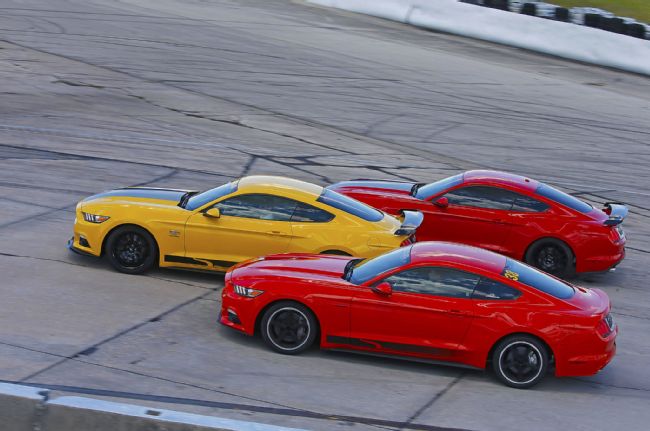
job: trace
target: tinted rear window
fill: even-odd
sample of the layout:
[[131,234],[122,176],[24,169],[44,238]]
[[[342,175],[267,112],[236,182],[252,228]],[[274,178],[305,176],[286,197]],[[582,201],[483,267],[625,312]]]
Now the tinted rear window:
[[360,284],[372,279],[377,276],[407,264],[410,262],[410,254],[412,246],[395,249],[392,251],[371,259],[365,261],[356,267],[354,268],[349,280],[351,283]]
[[485,300],[513,300],[518,298],[521,294],[519,291],[506,285],[488,278],[482,278],[474,290],[472,297],[476,299]]
[[326,211],[304,203],[299,202],[296,207],[291,218],[291,221],[298,222],[326,222],[331,221],[334,217],[334,215]]
[[458,185],[462,183],[463,179],[463,174],[459,174],[454,176],[446,178],[436,182],[425,185],[419,188],[415,196],[419,199],[426,200],[432,197],[441,193],[450,188]]
[[529,266],[517,261],[511,259],[507,259],[502,275],[508,278],[519,282],[560,299],[567,299],[573,297],[575,293],[573,287],[566,283]]
[[317,201],[328,205],[368,221],[375,222],[382,220],[384,216],[383,213],[361,202],[328,189],[324,189],[323,192]]
[[540,184],[536,191],[537,194],[552,200],[560,204],[573,209],[582,213],[589,213],[593,208],[592,206],[566,193],[545,184]]

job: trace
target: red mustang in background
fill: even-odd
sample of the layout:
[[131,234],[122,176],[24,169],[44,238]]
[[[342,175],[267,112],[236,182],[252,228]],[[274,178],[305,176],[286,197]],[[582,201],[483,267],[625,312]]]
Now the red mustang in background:
[[226,274],[219,322],[250,335],[258,333],[271,348],[280,353],[296,354],[308,349],[317,339],[322,348],[353,350],[374,354],[397,355],[482,369],[491,366],[499,379],[508,386],[526,388],[539,383],[553,364],[556,376],[578,376],[594,374],[604,367],[615,354],[615,340],[618,330],[611,317],[609,297],[602,291],[574,286],[512,259],[486,250],[459,244],[436,242],[423,242],[399,248],[370,260],[328,255],[285,254],[253,259],[234,266]]
[[327,188],[354,198],[391,214],[398,214],[403,210],[416,210],[424,213],[424,221],[418,230],[417,237],[419,241],[437,240],[458,242],[492,250],[525,262],[558,276],[570,276],[575,272],[596,272],[605,271],[617,265],[624,257],[625,236],[620,225],[628,212],[625,206],[615,203],[605,204],[605,209],[598,209],[572,196],[543,183],[517,175],[492,171],[469,171],[429,184],[422,184],[403,182],[362,180],[337,183]]

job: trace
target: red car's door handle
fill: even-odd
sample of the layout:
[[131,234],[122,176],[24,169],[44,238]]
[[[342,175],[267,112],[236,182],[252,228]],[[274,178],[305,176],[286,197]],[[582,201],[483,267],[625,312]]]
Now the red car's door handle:
[[459,315],[463,316],[471,314],[470,313],[469,311],[454,309],[449,310],[450,315],[451,314]]

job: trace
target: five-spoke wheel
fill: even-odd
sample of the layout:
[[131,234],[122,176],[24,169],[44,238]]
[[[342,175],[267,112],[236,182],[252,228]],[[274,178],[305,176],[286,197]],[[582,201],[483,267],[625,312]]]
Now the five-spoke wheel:
[[558,240],[548,238],[537,242],[531,246],[526,254],[525,259],[527,263],[540,269],[548,273],[561,277],[571,276],[574,271],[574,255],[570,248],[564,243]]
[[302,352],[309,348],[313,343],[316,337],[318,330],[317,322],[312,312],[306,307],[301,304],[287,301],[285,301],[274,304],[265,311],[261,321],[261,333],[264,340],[272,349],[278,352],[286,354],[297,354]]
[[514,335],[503,340],[498,344],[494,350],[492,358],[492,365],[497,378],[507,385],[516,388],[528,388],[533,386],[543,379],[548,368],[549,355],[544,345],[540,341],[533,337],[525,335]]
[[124,226],[116,229],[112,232],[107,240],[105,250],[110,263],[116,269],[121,272],[132,274],[139,274],[145,272],[154,266],[157,255],[157,250],[155,242],[149,233],[145,230],[136,226]]

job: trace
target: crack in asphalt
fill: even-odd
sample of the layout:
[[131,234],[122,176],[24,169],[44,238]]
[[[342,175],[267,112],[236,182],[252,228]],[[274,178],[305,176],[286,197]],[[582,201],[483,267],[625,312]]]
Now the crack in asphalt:
[[138,329],[150,323],[159,321],[166,316],[186,306],[202,299],[213,292],[213,290],[209,291],[191,299],[183,302],[153,317],[140,322],[128,328],[114,334],[69,356],[52,354],[63,358],[56,362],[21,379],[20,382],[25,382],[54,368],[70,360],[78,360],[81,362],[85,362],[78,359],[81,356],[89,356],[97,351],[102,346],[133,331]]
[[[462,372],[458,376],[451,381],[447,386],[440,391],[435,394],[429,401],[422,406],[413,414],[406,420],[405,425],[410,424],[418,418],[427,410],[437,401],[442,397],[457,384],[460,382],[466,373]],[[409,427],[407,426],[399,429],[405,429]]]
[[16,258],[20,258],[31,259],[42,261],[47,261],[66,264],[67,265],[82,267],[88,268],[92,266],[72,262],[58,259],[38,257],[33,256],[16,254],[5,252],[0,252],[0,256]]

